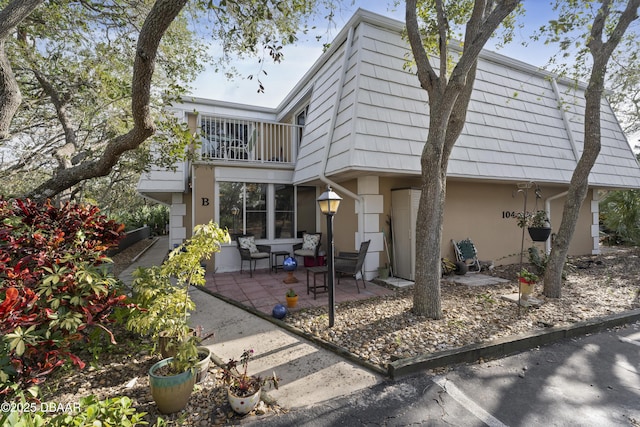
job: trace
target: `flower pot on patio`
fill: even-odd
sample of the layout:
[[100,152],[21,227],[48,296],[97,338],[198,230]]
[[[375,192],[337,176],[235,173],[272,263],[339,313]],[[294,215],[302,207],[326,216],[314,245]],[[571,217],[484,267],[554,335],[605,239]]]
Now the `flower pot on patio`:
[[519,278],[519,288],[521,296],[521,299],[525,301],[528,300],[531,294],[534,290],[536,282],[530,281],[523,278]]
[[248,396],[238,396],[233,393],[230,388],[227,388],[228,401],[233,411],[241,415],[245,415],[252,411],[260,401],[261,388],[258,388],[256,392]]
[[197,346],[199,361],[196,366],[196,383],[200,383],[206,380],[208,376],[208,372],[211,360],[211,351],[208,347],[202,346]]
[[297,304],[298,300],[298,295],[291,296],[287,295],[286,297],[287,305],[288,308],[295,308]]

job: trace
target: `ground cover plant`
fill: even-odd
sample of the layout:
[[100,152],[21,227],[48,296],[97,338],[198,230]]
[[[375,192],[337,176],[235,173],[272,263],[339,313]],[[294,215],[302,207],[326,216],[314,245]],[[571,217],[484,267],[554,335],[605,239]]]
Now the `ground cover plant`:
[[0,397],[10,399],[21,391],[29,389],[32,395],[37,395],[33,387],[41,383],[58,368],[69,363],[81,369],[86,363],[76,355],[79,347],[97,336],[96,330],[104,331],[112,342],[116,341],[109,329],[115,308],[123,305],[126,297],[120,290],[118,282],[109,271],[109,260],[105,254],[106,250],[117,245],[122,236],[123,226],[102,216],[97,207],[67,204],[59,208],[49,202],[39,203],[28,200],[1,200],[0,207],[0,333],[3,337],[0,346]]

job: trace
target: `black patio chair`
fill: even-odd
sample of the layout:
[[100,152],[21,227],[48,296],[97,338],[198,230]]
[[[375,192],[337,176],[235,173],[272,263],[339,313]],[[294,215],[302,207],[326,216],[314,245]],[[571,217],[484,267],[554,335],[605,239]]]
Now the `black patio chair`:
[[[238,235],[236,238],[237,246],[240,253],[241,261],[241,267],[240,272],[243,272],[243,261],[249,261],[250,275],[251,278],[258,259],[265,259],[271,257],[271,246],[267,245],[256,245],[254,236],[251,234],[247,234],[243,235]],[[251,267],[253,262],[253,268]]]
[[335,271],[338,276],[338,284],[341,275],[348,275],[353,277],[355,281],[358,293],[360,293],[358,283],[357,274],[360,273],[363,285],[366,289],[366,284],[363,269],[364,262],[370,242],[370,240],[361,243],[360,248],[358,252],[339,252],[335,258]]

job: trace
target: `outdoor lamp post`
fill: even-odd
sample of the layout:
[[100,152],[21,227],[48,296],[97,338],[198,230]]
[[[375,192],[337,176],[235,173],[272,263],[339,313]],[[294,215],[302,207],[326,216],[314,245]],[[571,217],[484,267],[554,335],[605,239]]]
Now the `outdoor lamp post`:
[[334,254],[333,227],[333,218],[337,211],[342,198],[332,191],[331,187],[327,185],[327,190],[318,197],[317,201],[322,213],[327,216],[327,235],[328,243],[327,266],[328,280],[329,302],[329,327],[333,327],[335,314],[335,277]]

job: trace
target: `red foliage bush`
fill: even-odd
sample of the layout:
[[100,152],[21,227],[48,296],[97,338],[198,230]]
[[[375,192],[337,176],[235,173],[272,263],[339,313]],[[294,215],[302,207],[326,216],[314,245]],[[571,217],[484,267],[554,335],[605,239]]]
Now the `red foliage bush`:
[[124,226],[101,215],[97,207],[67,204],[59,209],[48,203],[36,203],[29,200],[0,200],[0,334],[5,336],[0,346],[0,381],[0,394],[8,394],[14,385],[24,387],[41,382],[49,373],[69,360],[81,368],[85,365],[70,349],[75,341],[88,339],[87,328],[94,325],[108,331],[106,326],[115,307],[122,305],[125,297],[119,290],[117,281],[106,268],[106,250],[117,245],[123,234]]

